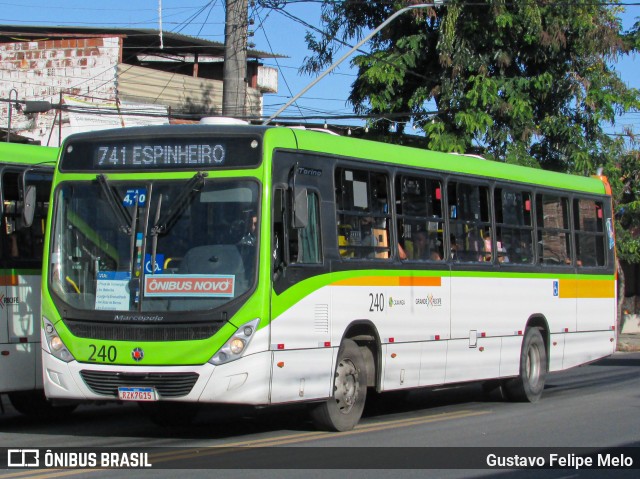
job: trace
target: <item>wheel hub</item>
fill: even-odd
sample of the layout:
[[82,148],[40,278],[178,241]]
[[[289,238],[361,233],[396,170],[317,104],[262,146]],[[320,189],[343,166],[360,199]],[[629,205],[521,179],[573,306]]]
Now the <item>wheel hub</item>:
[[360,387],[358,370],[350,359],[343,359],[339,364],[337,368],[335,382],[335,389],[334,396],[340,412],[344,414],[348,414],[356,402],[359,392]]

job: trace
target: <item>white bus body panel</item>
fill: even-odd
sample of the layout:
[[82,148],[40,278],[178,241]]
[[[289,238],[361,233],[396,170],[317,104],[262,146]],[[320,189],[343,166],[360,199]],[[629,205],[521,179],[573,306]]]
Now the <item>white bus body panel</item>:
[[40,350],[40,311],[41,275],[6,275],[0,289],[0,316],[1,320],[0,333],[0,349],[3,353],[0,357],[0,392],[5,392],[36,389],[42,387],[42,374]]
[[[44,358],[46,394],[52,398],[116,399],[94,394],[79,377],[82,369],[130,372],[197,372],[200,377],[189,395],[174,400],[261,405],[325,399],[331,396],[335,364],[340,344],[348,327],[358,321],[373,325],[380,341],[381,390],[392,390],[513,376],[518,374],[523,335],[528,319],[534,314],[547,321],[550,329],[549,369],[553,371],[567,368],[612,354],[615,348],[615,332],[611,327],[614,298],[596,300],[602,304],[593,311],[582,311],[587,323],[599,331],[575,332],[577,299],[558,297],[558,280],[543,278],[520,278],[444,277],[432,280],[430,285],[397,286],[398,278],[373,275],[369,277],[340,280],[311,293],[275,318],[269,326],[259,330],[242,358],[217,367],[212,365],[161,367],[98,365],[60,362],[44,350]],[[607,307],[610,314],[602,315]]]
[[615,331],[610,330],[608,331],[591,331],[565,335],[565,342],[563,362],[563,369],[570,368],[579,365],[584,364],[614,353],[616,346],[616,338]]
[[[347,328],[355,322],[366,322],[374,325],[381,344],[381,390],[390,390],[514,376],[519,374],[521,347],[527,322],[534,316],[549,326],[550,340],[548,346],[549,371],[564,369],[612,354],[615,349],[615,333],[611,328],[616,298],[577,299],[576,294],[566,290],[560,295],[561,280],[552,277],[542,278],[513,277],[509,278],[443,276],[439,286],[392,286],[372,272],[371,276],[338,281],[311,294],[272,321],[272,343],[278,343],[287,349],[303,347],[304,330],[318,332],[318,311],[322,311],[323,327],[331,332],[331,347],[338,347]],[[330,309],[326,308],[327,290],[331,291]],[[594,332],[577,331],[576,327],[593,328]],[[380,298],[384,298],[384,307],[380,307]]]
[[271,402],[275,404],[281,403],[329,398],[332,394],[331,379],[331,373],[335,368],[335,358],[337,354],[337,348],[283,351],[273,351],[273,372],[271,382]]

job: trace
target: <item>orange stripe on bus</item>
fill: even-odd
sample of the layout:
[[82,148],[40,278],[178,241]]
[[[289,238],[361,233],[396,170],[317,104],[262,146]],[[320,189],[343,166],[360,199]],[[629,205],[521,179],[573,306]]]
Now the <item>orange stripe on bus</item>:
[[370,276],[366,277],[350,278],[333,283],[334,286],[441,286],[441,277],[418,277],[406,276],[398,277],[376,276]]
[[615,282],[611,280],[559,280],[559,298],[615,298]]
[[17,275],[0,275],[0,286],[16,286],[19,284],[18,277]]
[[399,286],[441,286],[441,277],[408,277],[404,276],[399,278]]

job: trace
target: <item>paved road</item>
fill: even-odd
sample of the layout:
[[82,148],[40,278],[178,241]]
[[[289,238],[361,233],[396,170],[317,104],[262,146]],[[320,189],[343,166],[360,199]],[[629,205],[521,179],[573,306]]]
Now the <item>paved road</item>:
[[[333,434],[316,431],[308,420],[304,408],[294,407],[263,410],[214,408],[201,411],[192,426],[168,429],[155,425],[134,405],[83,405],[68,419],[40,421],[20,416],[4,402],[7,411],[0,418],[0,447],[106,447],[106,452],[115,448],[172,447],[188,448],[177,455],[175,449],[154,449],[153,460],[155,466],[182,468],[180,478],[211,477],[211,472],[191,469],[199,460],[211,458],[209,446],[228,446],[214,455],[224,458],[225,468],[231,462],[242,470],[242,478],[301,477],[304,472],[293,468],[308,458],[327,468],[340,467],[346,461],[357,469],[306,470],[303,477],[326,477],[327,473],[369,478],[390,476],[380,466],[387,463],[399,468],[426,461],[443,458],[456,466],[441,470],[403,470],[392,472],[395,477],[487,477],[500,473],[500,477],[551,477],[637,477],[637,470],[529,470],[513,472],[492,470],[465,470],[465,460],[480,447],[482,454],[509,452],[523,454],[540,452],[529,448],[546,447],[544,454],[567,447],[582,447],[600,450],[611,447],[640,447],[640,353],[619,353],[593,364],[549,376],[543,400],[535,404],[504,403],[497,395],[488,396],[478,384],[446,389],[382,395],[370,403],[358,428],[348,433]],[[102,477],[176,477],[177,470],[156,468],[152,471],[116,470],[9,471],[0,472],[0,478]],[[215,477],[239,477],[239,471],[231,469],[215,470]],[[256,468],[268,459],[288,471]],[[234,449],[240,446],[266,447],[270,449]]]

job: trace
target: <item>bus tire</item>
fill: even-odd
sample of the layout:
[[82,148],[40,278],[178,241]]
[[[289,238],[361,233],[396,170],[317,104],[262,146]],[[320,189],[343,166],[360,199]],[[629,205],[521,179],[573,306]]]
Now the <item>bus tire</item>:
[[66,416],[72,413],[76,408],[78,404],[69,404],[61,406],[56,406],[46,399],[45,395],[43,390],[30,390],[28,391],[21,391],[8,393],[9,400],[14,409],[24,415],[41,419],[54,418],[58,418]]
[[318,429],[338,432],[351,430],[355,427],[361,418],[365,403],[367,388],[367,376],[364,358],[357,344],[353,340],[345,339],[340,346],[334,378],[333,393],[332,397],[325,402],[315,406],[311,411],[311,418]]
[[521,350],[519,374],[516,378],[510,379],[505,382],[505,391],[507,398],[512,401],[525,402],[537,402],[540,398],[544,389],[545,380],[547,371],[547,360],[546,351],[543,338],[538,328],[532,327],[526,329]]

